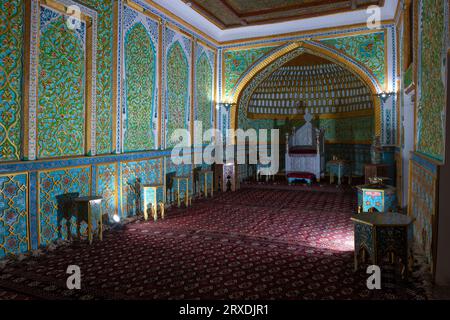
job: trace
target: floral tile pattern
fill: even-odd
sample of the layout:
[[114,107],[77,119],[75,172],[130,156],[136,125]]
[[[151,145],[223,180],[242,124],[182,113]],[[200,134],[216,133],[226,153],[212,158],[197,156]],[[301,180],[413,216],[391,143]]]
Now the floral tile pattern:
[[23,63],[21,58],[23,53],[23,41],[22,43],[23,28],[24,2],[21,0],[0,0],[0,19],[1,23],[0,32],[0,41],[2,48],[0,55],[0,101],[0,161],[15,160],[20,159],[22,110],[22,97],[21,93],[22,89]]
[[142,23],[138,23],[130,29],[125,38],[125,55],[126,105],[127,115],[125,129],[124,149],[126,152],[137,151],[150,150],[154,148],[154,133],[152,123],[152,117],[156,102],[156,51],[151,39]]

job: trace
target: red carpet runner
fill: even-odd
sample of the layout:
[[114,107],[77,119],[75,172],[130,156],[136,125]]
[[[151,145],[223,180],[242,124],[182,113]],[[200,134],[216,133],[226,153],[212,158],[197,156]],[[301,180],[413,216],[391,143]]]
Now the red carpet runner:
[[[367,274],[363,271],[353,273],[353,228],[349,218],[356,205],[353,193],[309,191],[301,190],[247,188],[235,193],[223,193],[208,201],[197,201],[190,209],[175,209],[169,210],[167,219],[156,223],[139,221],[125,226],[123,230],[105,232],[103,242],[96,241],[90,246],[84,242],[60,248],[39,258],[31,258],[0,270],[0,299],[24,299],[28,298],[51,299],[290,299],[425,299],[424,291],[414,285],[418,279],[403,282],[395,273],[383,272],[382,290],[372,291],[366,288]],[[66,290],[66,267],[71,264],[80,266],[82,274],[82,290]]]

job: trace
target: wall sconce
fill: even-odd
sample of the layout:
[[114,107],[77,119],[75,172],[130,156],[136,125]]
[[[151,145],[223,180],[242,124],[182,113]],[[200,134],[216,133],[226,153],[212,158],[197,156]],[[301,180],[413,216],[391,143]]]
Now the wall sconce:
[[390,97],[395,95],[397,93],[393,92],[382,92],[375,95],[379,98],[380,98],[383,103],[385,103]]
[[222,107],[226,109],[228,111],[232,107],[238,104],[227,101],[223,101],[225,102],[220,102],[216,104],[216,108],[219,109]]

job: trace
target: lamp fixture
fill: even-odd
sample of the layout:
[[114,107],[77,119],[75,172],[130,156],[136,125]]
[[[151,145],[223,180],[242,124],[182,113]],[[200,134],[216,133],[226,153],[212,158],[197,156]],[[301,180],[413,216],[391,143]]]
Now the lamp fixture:
[[395,95],[397,93],[393,92],[381,92],[375,95],[377,96],[377,97],[381,99],[384,104],[390,97]]
[[222,107],[226,109],[228,111],[232,106],[236,106],[237,104],[238,103],[234,103],[229,101],[225,101],[223,102],[219,102],[216,104],[216,108],[218,109]]

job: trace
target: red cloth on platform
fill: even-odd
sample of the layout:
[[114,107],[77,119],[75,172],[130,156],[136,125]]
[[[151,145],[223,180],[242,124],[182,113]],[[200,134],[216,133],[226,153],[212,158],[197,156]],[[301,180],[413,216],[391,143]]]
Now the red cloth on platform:
[[291,172],[293,173],[288,173],[287,176],[289,178],[306,179],[312,180],[316,178],[314,174],[307,172]]
[[317,149],[314,149],[302,147],[292,147],[290,148],[289,149],[289,154],[317,154]]

